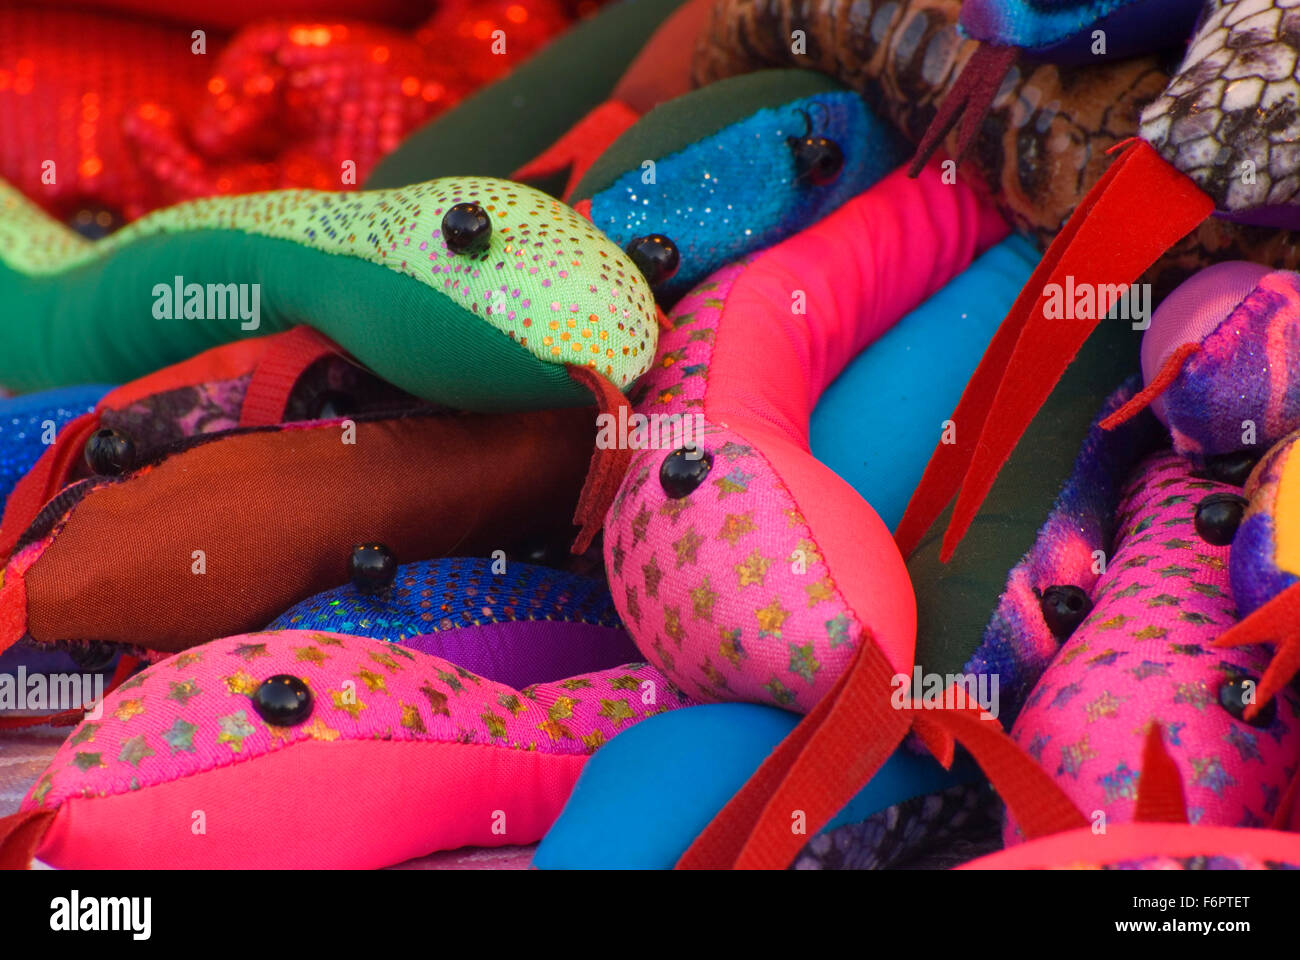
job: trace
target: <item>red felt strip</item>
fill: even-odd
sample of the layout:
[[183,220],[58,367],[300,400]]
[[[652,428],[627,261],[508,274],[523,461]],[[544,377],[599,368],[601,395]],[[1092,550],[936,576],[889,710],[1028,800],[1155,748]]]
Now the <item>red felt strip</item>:
[[1300,583],[1289,586],[1217,638],[1213,644],[1221,648],[1261,643],[1275,644],[1274,656],[1255,690],[1256,701],[1246,709],[1245,719],[1252,719],[1261,707],[1289,683],[1300,668],[1300,614]]
[[16,484],[6,500],[0,524],[0,563],[6,562],[17,543],[47,502],[61,490],[76,462],[82,456],[86,441],[100,426],[100,413],[96,410],[79,416],[66,424],[56,434],[55,441]]
[[1046,771],[1017,745],[994,718],[984,718],[978,706],[959,709],[914,710],[914,724],[918,731],[928,727],[935,727],[965,747],[979,764],[1014,816],[1024,836],[1030,839],[1087,826],[1087,819]]
[[895,532],[895,540],[904,556],[909,556],[958,490],[969,465],[999,384],[1032,308],[1054,268],[1070,245],[1089,212],[1129,158],[1124,152],[1107,170],[1081,203],[1045,253],[992,339],[967,385],[951,418],[957,426],[954,443],[937,446]]
[[511,176],[514,181],[547,177],[568,169],[569,175],[562,199],[567,200],[573,189],[590,167],[618,137],[639,119],[640,114],[630,106],[617,100],[607,100],[593,109],[541,154],[515,171]]
[[1123,405],[1098,423],[1101,429],[1109,431],[1127,422],[1145,409],[1169,387],[1179,375],[1187,360],[1201,349],[1200,343],[1191,342],[1182,345],[1170,356],[1152,381]]
[[[863,637],[852,663],[818,704],[782,742],[692,844],[676,865],[678,869],[781,869],[788,866],[811,834],[820,829],[866,784],[902,740],[909,727],[909,713],[891,707],[893,669],[870,635]],[[801,811],[806,834],[793,833],[795,811]]]
[[53,821],[57,811],[34,809],[16,813],[0,819],[0,870],[25,870],[29,868],[40,844]]
[[[1158,258],[1213,212],[1213,201],[1188,178],[1161,158],[1150,146],[1140,140],[1120,157],[1124,165],[1097,200],[1053,270],[1049,282],[1064,285],[1071,276],[1075,285],[1133,284]],[[946,563],[968,529],[1007,458],[1099,320],[1095,319],[1049,319],[1043,314],[1048,298],[1046,285],[1026,291],[1038,294],[984,423],[960,489],[940,555]],[[1125,231],[1124,225],[1141,224],[1140,229]]]
[[299,325],[270,340],[264,353],[254,369],[241,406],[240,427],[276,425],[283,422],[284,412],[293,389],[307,368],[323,357],[333,354],[346,355],[340,347],[327,337],[312,328]]
[[1165,748],[1161,724],[1153,721],[1149,727],[1144,748],[1143,761],[1135,807],[1134,820],[1140,822],[1188,823],[1181,773]]
[[[596,534],[600,531],[630,463],[632,450],[620,447],[602,449],[598,445],[594,451],[573,520],[581,529],[571,549],[574,554],[582,554],[589,548]],[[619,418],[619,408],[626,408],[630,417],[632,411],[628,399],[607,379],[589,367],[566,366],[570,378],[591,391],[597,402],[598,412]]]

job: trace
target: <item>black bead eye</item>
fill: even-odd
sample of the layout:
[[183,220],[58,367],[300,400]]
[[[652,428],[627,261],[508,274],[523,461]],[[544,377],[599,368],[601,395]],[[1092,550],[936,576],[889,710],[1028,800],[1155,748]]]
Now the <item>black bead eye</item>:
[[1221,706],[1235,719],[1240,720],[1256,727],[1266,727],[1271,724],[1276,713],[1276,700],[1272,699],[1261,707],[1252,719],[1246,721],[1244,714],[1247,708],[1253,703],[1257,702],[1258,688],[1258,678],[1247,676],[1238,676],[1225,679],[1219,688],[1218,699]]
[[297,676],[281,674],[272,676],[260,684],[251,697],[254,709],[265,722],[273,726],[284,727],[295,726],[305,721],[312,711],[313,697],[305,682]]
[[327,390],[320,394],[315,400],[315,415],[313,419],[336,419],[347,416],[356,412],[356,402],[352,396],[341,391]]
[[652,234],[635,238],[628,243],[625,250],[651,287],[656,287],[672,278],[680,267],[680,254],[674,242],[668,237],[658,234]]
[[1208,458],[1206,462],[1206,472],[1213,480],[1240,487],[1244,485],[1259,458],[1254,454],[1244,451],[1238,451]]
[[1085,591],[1075,585],[1053,585],[1046,588],[1041,594],[1040,605],[1043,617],[1049,629],[1057,639],[1062,640],[1068,638],[1092,610],[1092,603]]
[[388,548],[382,544],[372,543],[358,545],[353,548],[349,569],[351,581],[359,591],[367,593],[376,592],[389,586],[394,581],[397,569],[396,559]]
[[837,143],[825,137],[819,136],[804,136],[802,137],[789,137],[787,141],[793,153],[797,182],[810,186],[822,186],[833,182],[839,175],[842,170],[844,161],[843,152]]
[[674,451],[662,462],[660,473],[660,483],[667,496],[672,499],[684,498],[697,488],[705,479],[709,473],[713,464],[712,454],[689,445]]
[[113,209],[102,206],[92,206],[80,209],[68,219],[67,223],[73,230],[90,240],[98,240],[114,232],[124,224],[124,218]]
[[102,672],[108,668],[113,662],[118,649],[112,644],[93,641],[85,644],[71,643],[66,650],[71,658],[83,672],[92,673]]
[[449,249],[454,253],[465,253],[479,250],[487,246],[492,230],[490,218],[481,205],[476,202],[466,202],[453,205],[444,215],[441,224],[441,233]]
[[84,450],[85,462],[96,475],[117,476],[128,472],[133,468],[135,457],[134,443],[130,438],[112,429],[105,428],[97,431],[87,440]]
[[1231,544],[1249,501],[1240,495],[1228,493],[1212,493],[1203,498],[1195,508],[1194,523],[1197,534],[1207,543],[1217,546],[1225,546]]

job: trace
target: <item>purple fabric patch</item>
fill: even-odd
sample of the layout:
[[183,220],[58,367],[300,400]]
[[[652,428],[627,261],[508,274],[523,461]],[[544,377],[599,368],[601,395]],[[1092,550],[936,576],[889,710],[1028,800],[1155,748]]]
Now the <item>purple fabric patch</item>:
[[625,630],[586,623],[549,620],[523,620],[481,624],[415,636],[400,641],[401,645],[443,658],[475,674],[517,689],[611,668],[644,659]]

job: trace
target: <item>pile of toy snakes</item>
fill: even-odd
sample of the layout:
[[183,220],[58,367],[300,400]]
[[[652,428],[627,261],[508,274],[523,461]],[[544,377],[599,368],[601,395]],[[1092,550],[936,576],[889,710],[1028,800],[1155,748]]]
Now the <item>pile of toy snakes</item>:
[[10,869],[503,867],[545,869],[1300,869],[1300,415],[1300,90],[1300,7],[1292,0],[284,0],[61,0],[0,8],[0,864]]

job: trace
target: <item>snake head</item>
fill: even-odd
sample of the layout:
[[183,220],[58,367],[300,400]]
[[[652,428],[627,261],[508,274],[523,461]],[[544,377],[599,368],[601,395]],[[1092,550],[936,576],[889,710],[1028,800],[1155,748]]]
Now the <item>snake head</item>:
[[1297,57],[1300,52],[1300,9],[1258,4],[1252,0],[1210,0],[1174,78],[1162,95],[1144,108],[1138,134],[1213,199],[1219,215],[1241,222],[1278,227],[1293,227],[1300,224],[1300,121],[1295,108],[1300,98],[1300,83],[1297,79]]

